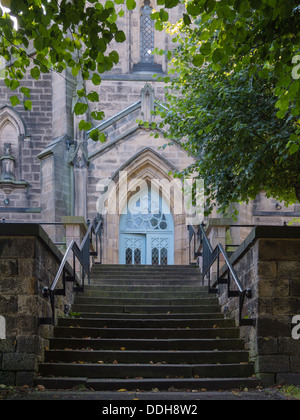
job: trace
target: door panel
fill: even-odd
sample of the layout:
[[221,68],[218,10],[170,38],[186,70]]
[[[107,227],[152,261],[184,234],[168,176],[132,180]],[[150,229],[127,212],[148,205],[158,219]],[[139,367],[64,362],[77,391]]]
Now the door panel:
[[125,234],[121,235],[120,258],[120,263],[128,265],[140,265],[146,263],[145,252],[145,247],[146,239],[145,235],[137,234]]
[[174,264],[173,236],[172,235],[154,234],[147,234],[147,241],[146,245],[147,253],[147,264],[154,265],[170,265]]

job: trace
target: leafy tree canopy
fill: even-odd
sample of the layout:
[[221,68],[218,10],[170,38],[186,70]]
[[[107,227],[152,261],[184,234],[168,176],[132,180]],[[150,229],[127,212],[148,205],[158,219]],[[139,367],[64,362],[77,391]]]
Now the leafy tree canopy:
[[[300,8],[299,0],[194,0],[186,2],[186,12],[183,17],[182,21],[173,26],[173,31],[182,30],[189,33],[189,41],[192,45],[188,52],[193,56],[193,65],[200,67],[206,62],[212,63],[215,71],[219,70],[225,65],[237,72],[244,68],[249,68],[251,74],[258,74],[260,78],[267,80],[270,77],[276,76],[276,84],[274,92],[277,98],[275,104],[278,118],[284,118],[288,112],[299,119],[300,111]],[[153,19],[157,19],[156,28],[161,30],[165,27],[164,22],[168,21],[168,13],[163,8],[164,12],[157,12],[153,14]],[[157,4],[164,5],[166,9],[176,7],[181,0],[158,0]],[[298,130],[298,140],[293,136],[289,145],[293,151],[300,147]]]
[[[68,68],[74,77],[79,76],[81,82],[77,87],[77,102],[74,110],[76,115],[85,115],[88,109],[88,101],[99,103],[99,97],[96,91],[87,92],[85,82],[90,79],[95,87],[101,83],[101,74],[110,69],[120,60],[117,51],[107,51],[109,44],[114,40],[119,43],[125,42],[125,35],[116,24],[118,16],[123,16],[124,10],[116,12],[116,5],[124,3],[124,0],[106,1],[88,0],[0,0],[1,5],[5,8],[0,9],[0,55],[8,64],[4,80],[6,85],[17,93],[10,98],[13,106],[23,102],[26,109],[31,109],[30,90],[22,85],[22,80],[29,68],[32,77],[38,81],[41,74],[53,71],[61,73]],[[83,118],[80,122],[80,130],[86,130],[92,128],[91,123]],[[96,120],[103,119],[103,112],[95,110],[90,117]],[[135,8],[135,0],[126,0],[127,9]],[[92,135],[95,140],[104,140],[103,135],[95,131]]]
[[[186,3],[186,13],[176,25],[166,24],[167,17],[159,11],[153,15],[158,29],[167,28],[174,36],[174,42],[178,45],[173,52],[173,66],[169,71],[173,78],[167,77],[165,81],[171,81],[170,92],[167,96],[168,110],[160,111],[164,121],[159,126],[167,128],[166,139],[180,141],[184,148],[198,159],[196,163],[177,176],[185,176],[195,172],[206,181],[207,194],[210,198],[208,204],[209,210],[215,199],[224,211],[232,203],[254,199],[261,190],[265,190],[268,195],[290,204],[300,199],[300,119],[300,75],[298,62],[300,58],[299,45],[300,9],[297,1],[275,0],[194,0]],[[177,6],[179,0],[158,0],[158,4],[164,4],[166,9]],[[171,57],[171,52],[157,51],[161,54],[166,53]]]

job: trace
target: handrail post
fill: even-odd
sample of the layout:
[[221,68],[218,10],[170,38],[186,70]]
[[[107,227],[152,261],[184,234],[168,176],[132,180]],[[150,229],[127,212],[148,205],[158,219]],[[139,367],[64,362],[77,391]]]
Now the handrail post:
[[[221,244],[218,244],[214,251],[211,245],[204,229],[204,224],[199,225],[199,226],[200,232],[200,237],[203,249],[202,252],[202,284],[204,285],[205,276],[207,276],[208,282],[208,289],[209,293],[217,293],[218,289],[210,286],[211,278],[211,268],[217,259],[217,275],[216,284],[222,284],[227,283],[227,294],[228,298],[235,297],[239,297],[239,325],[255,326],[255,319],[242,319],[242,310],[246,296],[250,300],[252,297],[252,292],[250,288],[244,289],[232,265],[226,252]],[[224,258],[227,269],[223,272],[222,277],[227,273],[227,281],[223,278],[221,278],[220,271],[220,254],[222,254]],[[231,277],[233,279],[238,289],[238,290],[230,290]]]

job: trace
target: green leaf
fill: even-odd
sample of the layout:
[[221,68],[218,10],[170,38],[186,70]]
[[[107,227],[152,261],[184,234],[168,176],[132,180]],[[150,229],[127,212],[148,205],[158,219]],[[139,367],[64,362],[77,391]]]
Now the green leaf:
[[10,89],[14,90],[18,88],[20,86],[20,82],[17,80],[10,80],[10,84],[9,85]]
[[104,143],[106,141],[106,137],[105,133],[100,132],[99,129],[93,129],[89,134],[90,138],[94,141],[101,141],[99,142]]
[[211,52],[211,43],[207,42],[203,44],[200,48],[200,52],[205,56],[209,55]]
[[92,83],[95,85],[100,85],[101,83],[101,78],[98,73],[94,73],[92,77]]
[[12,106],[16,106],[16,105],[20,104],[21,101],[19,100],[18,96],[14,95],[15,96],[10,97],[10,101],[12,105]]
[[[193,4],[191,3],[189,4],[188,4],[186,9],[189,14],[194,17],[196,17],[198,15],[199,11],[199,6],[197,4]],[[167,5],[166,6],[167,8]]]
[[31,100],[26,100],[24,103],[24,108],[27,110],[32,110],[32,104]]
[[192,59],[194,66],[199,67],[201,67],[203,65],[205,58],[204,56],[200,54],[197,54],[193,56],[193,61]]
[[297,144],[293,143],[289,148],[289,154],[292,155],[296,153],[297,152],[298,152],[300,146],[298,145],[300,144]]
[[166,8],[172,8],[176,7],[179,3],[179,0],[165,0],[165,2],[164,3]]
[[97,92],[93,91],[91,92],[87,95],[87,99],[92,102],[99,102],[99,94]]
[[74,111],[75,115],[81,115],[85,113],[88,109],[88,105],[83,103],[78,103],[80,102],[76,103],[75,108],[74,106]]
[[87,131],[91,129],[92,128],[92,124],[89,122],[87,122],[83,120],[81,120],[79,124],[79,130],[83,131]]
[[136,5],[136,4],[135,0],[126,0],[126,5],[128,10],[132,10],[135,9]]
[[123,43],[126,39],[125,33],[124,32],[120,30],[121,31],[117,31],[115,35],[115,38],[116,42],[121,43]]
[[27,97],[30,98],[31,94],[30,96],[30,89],[25,87],[21,87],[21,89],[20,89],[23,94]]
[[105,115],[103,111],[92,111],[91,113],[91,117],[95,120],[99,121],[102,120],[105,116]]
[[163,9],[161,9],[159,13],[160,17],[160,20],[163,22],[167,22],[169,18],[169,14]]
[[73,76],[76,77],[78,75],[79,71],[80,70],[76,67],[72,67],[72,70],[71,71]]
[[35,50],[42,51],[44,48],[44,37],[40,36],[38,36],[34,41],[34,47],[37,49]]
[[38,80],[40,76],[40,69],[36,66],[30,70],[30,73],[32,77],[36,80]]
[[109,57],[112,62],[116,64],[119,62],[119,54],[115,51],[113,51],[109,53]]

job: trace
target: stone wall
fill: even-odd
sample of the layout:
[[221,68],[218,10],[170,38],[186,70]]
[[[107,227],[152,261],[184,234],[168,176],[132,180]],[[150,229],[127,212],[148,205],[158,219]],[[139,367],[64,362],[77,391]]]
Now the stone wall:
[[[12,92],[6,87],[3,80],[0,80],[0,117],[0,123],[10,121],[13,125],[16,131],[17,141],[13,148],[12,152],[16,160],[17,174],[17,180],[25,180],[28,184],[28,188],[16,189],[9,194],[0,189],[0,216],[12,220],[28,220],[41,219],[41,197],[40,174],[40,163],[37,156],[46,146],[52,139],[52,78],[51,74],[42,74],[40,81],[33,80],[29,73],[20,84],[31,89],[32,111],[25,111],[22,104],[12,108],[9,97],[18,94],[21,99],[22,97],[18,90]],[[4,199],[9,199],[9,204],[4,204]],[[0,155],[2,155],[3,150],[1,150]]]
[[[62,256],[39,225],[32,224],[28,225],[22,225],[22,231],[16,224],[0,224],[0,314],[6,319],[6,340],[0,340],[0,383],[11,385],[32,385],[37,372],[38,362],[43,360],[43,352],[53,331],[52,325],[40,325],[39,318],[52,316],[50,301],[42,297],[42,288],[51,286],[57,272]],[[67,284],[67,291],[66,296],[56,296],[56,316],[62,316],[65,304],[69,305],[73,302],[72,284]]]
[[[265,385],[286,383],[300,384],[300,340],[292,339],[292,318],[296,315],[300,315],[300,229],[295,227],[256,226],[242,245],[231,258],[231,260],[240,280],[245,288],[250,287],[253,293],[253,298],[245,301],[243,316],[256,319],[256,327],[241,327],[242,335],[246,340],[250,353],[251,360],[255,363],[256,374],[260,377]],[[238,298],[232,298],[228,300],[225,286],[220,286],[221,293],[220,300],[223,310],[226,306],[228,316],[238,318]]]

